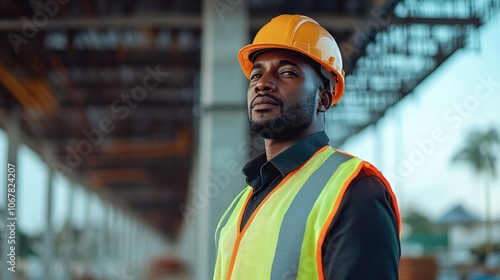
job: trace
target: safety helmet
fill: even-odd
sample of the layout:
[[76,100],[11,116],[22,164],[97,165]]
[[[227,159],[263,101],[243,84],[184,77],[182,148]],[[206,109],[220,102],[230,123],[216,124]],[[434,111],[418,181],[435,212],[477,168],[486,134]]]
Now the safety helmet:
[[[274,18],[260,29],[254,39],[252,44],[245,46],[239,50],[238,57],[239,63],[246,77],[250,80],[250,73],[253,66],[253,56],[256,52],[268,49],[283,49],[295,51],[303,54],[309,57],[321,65],[323,75],[330,80],[330,89],[333,93],[332,106],[339,101],[344,91],[344,74],[340,50],[332,35],[311,18],[301,15],[294,15],[284,14]],[[333,85],[336,80],[336,84],[333,90]]]

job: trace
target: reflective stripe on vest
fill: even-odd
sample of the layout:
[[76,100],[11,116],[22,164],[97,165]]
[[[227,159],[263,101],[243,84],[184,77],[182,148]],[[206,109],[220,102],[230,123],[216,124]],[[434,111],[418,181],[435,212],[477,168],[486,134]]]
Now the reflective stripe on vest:
[[216,231],[217,258],[214,279],[324,279],[322,263],[321,248],[326,233],[337,211],[347,187],[363,167],[369,174],[379,176],[386,185],[391,196],[393,209],[400,225],[399,214],[393,193],[384,177],[371,165],[357,158],[338,152],[328,146],[319,150],[302,166],[285,177],[280,184],[260,203],[240,233],[241,218],[253,190],[249,185],[239,194],[222,217]]

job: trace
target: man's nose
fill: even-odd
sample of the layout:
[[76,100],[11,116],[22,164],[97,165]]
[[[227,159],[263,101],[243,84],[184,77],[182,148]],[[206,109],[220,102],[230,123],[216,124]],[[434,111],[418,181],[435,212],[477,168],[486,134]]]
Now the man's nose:
[[276,82],[272,74],[270,73],[266,73],[261,76],[255,87],[255,92],[257,93],[265,91],[272,92],[276,90]]

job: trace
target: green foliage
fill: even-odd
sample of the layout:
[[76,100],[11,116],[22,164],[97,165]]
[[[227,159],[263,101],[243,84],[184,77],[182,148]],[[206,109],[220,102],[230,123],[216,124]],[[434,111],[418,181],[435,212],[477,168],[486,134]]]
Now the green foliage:
[[[474,247],[471,249],[471,253],[476,256],[481,264],[485,259],[487,254],[486,249],[488,244],[483,243]],[[500,243],[495,243],[497,244],[492,244],[491,251],[492,252],[500,252]]]
[[414,210],[409,210],[403,220],[406,225],[410,226],[412,235],[414,233],[431,233],[435,231],[435,227],[433,223],[425,216],[423,214],[419,213]]
[[498,132],[494,129],[490,129],[486,132],[474,131],[468,135],[466,145],[460,149],[456,155],[452,158],[452,162],[462,162],[467,164],[478,174],[483,174],[491,176],[492,178],[496,177],[496,165],[498,153],[498,148],[500,145],[500,138]]
[[484,175],[486,180],[485,189],[485,199],[486,219],[485,223],[486,227],[486,239],[485,252],[491,252],[493,248],[492,239],[491,212],[491,202],[489,180],[490,180],[496,177],[496,163],[498,158],[500,147],[500,138],[498,132],[492,128],[484,132],[478,131],[471,132],[468,136],[466,145],[452,158],[452,162],[463,162],[469,165],[477,175]]
[[409,235],[405,236],[402,241],[407,244],[418,244],[423,247],[426,253],[431,253],[441,248],[448,246],[448,238],[446,233],[443,228],[430,221],[426,216],[421,213],[417,212],[416,210],[410,209],[407,213],[403,219],[404,224],[409,230]]

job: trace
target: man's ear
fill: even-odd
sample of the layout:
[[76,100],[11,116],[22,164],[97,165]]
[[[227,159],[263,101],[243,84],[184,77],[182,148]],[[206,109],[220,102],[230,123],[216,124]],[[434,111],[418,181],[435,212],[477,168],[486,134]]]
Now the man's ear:
[[331,106],[333,96],[329,89],[324,89],[320,91],[319,96],[318,112],[326,112]]

